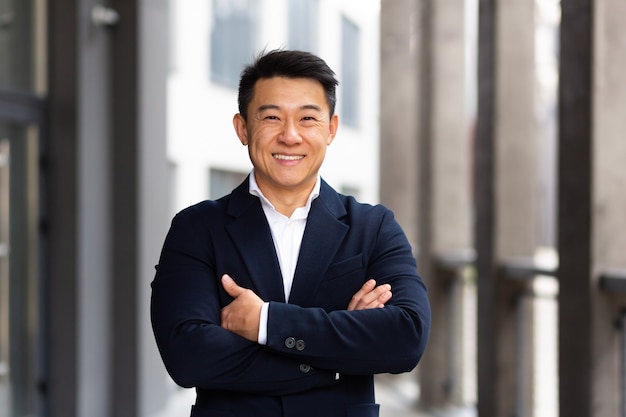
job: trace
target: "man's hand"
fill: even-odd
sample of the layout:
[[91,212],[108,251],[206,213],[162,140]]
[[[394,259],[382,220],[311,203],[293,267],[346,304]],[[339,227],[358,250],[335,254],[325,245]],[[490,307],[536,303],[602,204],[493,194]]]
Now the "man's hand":
[[370,279],[365,283],[357,293],[355,293],[350,302],[347,309],[348,311],[369,309],[376,308],[381,308],[392,298],[391,285],[387,284],[376,286],[376,282],[374,279]]
[[258,335],[261,309],[264,301],[256,295],[252,290],[243,288],[237,285],[231,277],[226,274],[222,276],[222,285],[227,293],[233,297],[235,300],[221,310],[221,327],[254,342],[258,342]]

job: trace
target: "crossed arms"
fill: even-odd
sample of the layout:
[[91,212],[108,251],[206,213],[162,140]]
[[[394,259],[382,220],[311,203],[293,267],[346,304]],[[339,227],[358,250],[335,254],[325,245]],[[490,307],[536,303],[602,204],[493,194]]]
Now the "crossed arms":
[[[257,342],[259,327],[259,320],[261,308],[264,302],[262,299],[251,290],[240,287],[228,274],[222,276],[221,282],[226,292],[235,300],[221,310],[221,327],[245,338],[253,342]],[[386,302],[390,300],[392,296],[390,284],[384,284],[377,286],[374,279],[369,279],[351,299],[347,307],[347,311],[371,309],[372,308],[383,308]]]

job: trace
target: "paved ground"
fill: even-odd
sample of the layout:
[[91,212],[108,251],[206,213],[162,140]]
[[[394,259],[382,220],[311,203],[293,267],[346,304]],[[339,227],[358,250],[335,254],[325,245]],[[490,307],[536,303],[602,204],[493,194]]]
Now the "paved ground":
[[[381,406],[380,417],[476,417],[476,412],[472,409],[454,409],[425,411],[416,409],[416,403],[419,396],[419,389],[416,378],[413,374],[391,375],[376,375],[376,400]],[[178,393],[171,397],[171,401],[166,409],[150,417],[184,417],[189,415],[191,405],[195,400],[194,390],[186,390],[172,387]]]
[[426,411],[417,409],[416,405],[419,394],[419,387],[416,381],[417,379],[413,374],[404,374],[402,375],[380,375],[376,377],[376,392],[377,402],[381,404],[380,417],[476,417],[476,413],[474,409],[470,408],[465,409],[457,408],[453,408],[442,410],[436,410]]

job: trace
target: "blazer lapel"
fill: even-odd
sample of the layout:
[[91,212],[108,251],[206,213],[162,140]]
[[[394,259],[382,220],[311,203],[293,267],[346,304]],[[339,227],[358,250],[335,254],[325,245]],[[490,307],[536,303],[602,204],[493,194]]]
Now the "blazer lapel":
[[[247,180],[233,192],[228,210],[229,214],[238,217],[235,221],[226,226],[227,231],[231,237],[249,273],[254,286],[253,290],[265,301],[285,301],[282,277],[268,223],[258,198],[249,194],[248,189],[248,182]],[[233,277],[236,282],[238,277]]]
[[332,261],[350,227],[338,219],[346,214],[345,210],[335,191],[323,181],[320,196],[313,201],[308,217],[297,264],[289,302],[303,306],[307,306],[310,300],[315,293],[321,280]]

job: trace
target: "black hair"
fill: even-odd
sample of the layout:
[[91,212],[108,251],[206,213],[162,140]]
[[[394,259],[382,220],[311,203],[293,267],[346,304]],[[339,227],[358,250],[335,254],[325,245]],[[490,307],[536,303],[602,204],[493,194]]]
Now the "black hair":
[[311,53],[297,50],[273,50],[266,53],[262,52],[253,63],[245,67],[241,74],[239,85],[238,98],[239,113],[246,119],[248,107],[253,97],[255,84],[260,79],[270,78],[279,76],[291,78],[307,78],[319,81],[323,87],[330,112],[330,117],[334,114],[336,102],[336,87],[338,83],[334,73],[324,60]]

